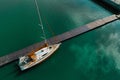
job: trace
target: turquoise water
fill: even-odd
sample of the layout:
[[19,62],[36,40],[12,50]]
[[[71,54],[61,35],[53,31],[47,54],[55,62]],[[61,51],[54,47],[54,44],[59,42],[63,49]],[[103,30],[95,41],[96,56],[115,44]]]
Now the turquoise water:
[[[38,65],[26,71],[22,72],[17,65],[17,61],[0,68],[0,80],[119,80],[120,78],[120,49],[119,51],[120,43],[120,39],[119,35],[120,35],[119,29],[120,21],[116,21],[112,23],[111,23],[93,31],[84,34],[76,37],[70,40],[63,42],[60,48],[56,51],[54,55],[41,64]],[[41,28],[38,25],[38,19],[36,10],[35,5],[33,0],[0,0],[0,56],[2,56],[18,50],[33,44],[37,42],[42,41],[41,36],[42,36],[41,32]],[[54,31],[54,35],[57,35],[67,31],[83,25],[98,19],[108,16],[113,14],[111,13],[100,6],[96,4],[90,0],[38,0],[39,5],[47,36],[47,38],[52,37]],[[51,29],[52,27],[52,33],[51,31],[50,27]]]

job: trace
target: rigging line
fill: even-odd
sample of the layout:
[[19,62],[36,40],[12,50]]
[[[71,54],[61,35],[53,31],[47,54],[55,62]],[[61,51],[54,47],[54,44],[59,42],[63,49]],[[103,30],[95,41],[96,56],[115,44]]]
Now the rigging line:
[[[45,16],[43,16],[44,21],[45,21],[48,26],[47,26],[49,30],[50,32],[51,30],[52,35],[55,36],[55,34],[53,30],[52,29],[52,28],[48,22]],[[58,41],[58,39],[56,38],[54,38],[54,41]]]
[[39,21],[39,26],[41,26],[42,31],[44,38],[46,44],[47,44],[46,35],[44,29],[43,23],[41,17],[40,12],[37,1],[35,0],[34,0],[35,2],[36,7],[38,15]]
[[49,30],[50,32],[51,30],[52,35],[55,36],[55,34],[52,28],[48,22],[45,16],[43,16],[43,18],[46,23]]

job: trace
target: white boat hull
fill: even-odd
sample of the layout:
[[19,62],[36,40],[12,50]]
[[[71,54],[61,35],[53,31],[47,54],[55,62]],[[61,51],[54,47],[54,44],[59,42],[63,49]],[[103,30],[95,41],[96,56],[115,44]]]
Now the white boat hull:
[[[27,63],[24,65],[20,65],[21,62],[25,60],[23,60],[21,59],[26,57],[24,56],[19,58],[19,60],[22,60],[19,62],[20,69],[23,70],[24,70],[32,67],[42,62],[54,53],[59,47],[61,43],[58,44],[50,45],[46,48],[46,47],[41,49],[36,52],[35,51],[36,56],[37,56],[35,61]],[[43,49],[45,52],[42,52]],[[50,48],[52,49],[47,49]]]

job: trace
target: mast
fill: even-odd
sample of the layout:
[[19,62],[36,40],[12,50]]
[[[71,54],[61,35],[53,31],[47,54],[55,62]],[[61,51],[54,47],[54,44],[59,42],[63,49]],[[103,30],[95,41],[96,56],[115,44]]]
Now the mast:
[[45,42],[46,45],[47,43],[46,34],[45,33],[43,23],[42,21],[40,12],[37,1],[35,0],[34,0],[35,2],[36,7],[38,15],[39,21],[39,26],[41,27],[42,31],[44,37],[43,38]]

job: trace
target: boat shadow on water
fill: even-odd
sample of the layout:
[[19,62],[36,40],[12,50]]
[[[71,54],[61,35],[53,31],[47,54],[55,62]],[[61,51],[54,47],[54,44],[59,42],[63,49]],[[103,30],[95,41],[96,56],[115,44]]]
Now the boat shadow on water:
[[[15,65],[17,66],[16,69],[17,73],[16,76],[20,76],[25,74],[29,72],[31,72],[41,67],[46,64],[49,60],[50,58],[51,60],[51,57],[46,60],[42,62],[37,65],[36,65],[31,68],[29,68],[25,70],[21,71],[20,66],[19,68],[18,64]],[[53,53],[53,55],[54,55],[54,54]]]
[[[46,64],[47,60],[49,60],[51,58],[49,58],[45,61],[42,62],[42,63],[35,66],[31,68],[27,69],[23,71],[22,72],[18,64],[18,60],[13,62],[13,63],[6,64],[9,65],[11,66],[11,64],[13,68],[14,66],[14,68],[7,72],[5,72],[1,77],[0,75],[0,80],[4,80],[2,79],[6,78],[7,75],[7,77],[12,76],[16,77],[21,76],[29,72],[31,72],[39,68],[41,68],[39,67],[45,64]],[[9,67],[7,66],[2,66],[1,69],[6,70],[6,67]],[[53,55],[54,55],[54,54],[53,53]]]
[[[75,55],[72,51],[71,53],[71,49],[68,48],[67,50],[66,45],[69,46],[70,46],[69,42],[70,41],[66,42],[63,44],[62,45],[54,54],[47,59],[41,63],[32,67],[33,68],[29,68],[23,71],[22,72],[17,64],[16,63],[17,68],[16,66],[16,71],[17,71],[15,75],[15,77],[22,76],[23,76],[29,73],[29,74],[33,73],[32,74],[36,73],[40,75],[38,76],[44,76],[44,75],[48,76],[53,74],[54,73],[58,74],[56,73],[62,73],[63,72],[63,68],[68,69],[72,69],[74,65],[76,58],[75,60]],[[69,62],[68,64],[69,60],[71,60],[70,64]],[[69,55],[71,56],[68,56]]]
[[[59,50],[60,52],[59,48],[54,54],[51,54],[53,55],[49,57],[42,62],[37,65],[34,66],[30,68],[26,69],[22,71],[21,70],[18,64],[18,61],[16,61],[16,67],[17,65],[16,69],[17,73],[16,71],[16,76],[21,76],[29,72],[32,72],[38,70],[38,67],[40,71],[41,71],[43,67],[47,64],[48,65],[52,63],[52,58],[56,56],[57,54],[55,53],[60,53]],[[48,63],[48,61],[49,61],[49,62]]]

